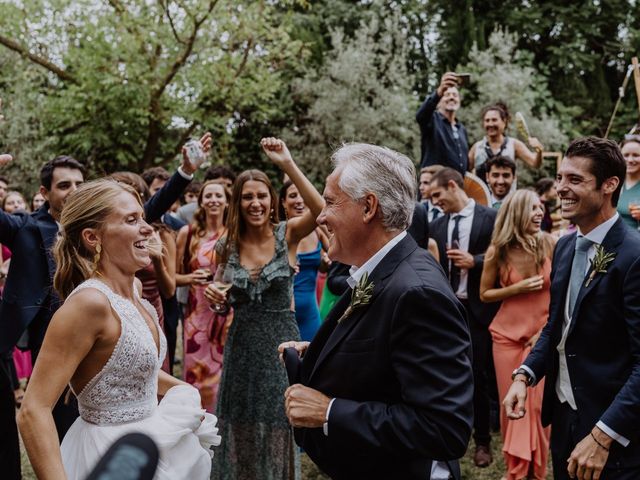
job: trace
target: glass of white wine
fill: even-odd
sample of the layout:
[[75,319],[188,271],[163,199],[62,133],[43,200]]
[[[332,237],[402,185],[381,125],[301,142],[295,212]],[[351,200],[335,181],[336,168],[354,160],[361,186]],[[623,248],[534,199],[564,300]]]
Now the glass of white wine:
[[[234,271],[232,267],[229,267],[225,264],[218,264],[213,279],[213,283],[216,288],[225,294],[230,289],[233,283]],[[211,305],[211,309],[217,313],[225,313],[228,309],[227,305],[223,304],[216,304]]]

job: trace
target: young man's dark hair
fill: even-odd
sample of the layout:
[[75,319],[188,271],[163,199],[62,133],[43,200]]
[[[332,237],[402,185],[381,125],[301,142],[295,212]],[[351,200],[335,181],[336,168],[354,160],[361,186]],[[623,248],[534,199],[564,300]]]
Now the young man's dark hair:
[[514,176],[516,175],[516,163],[511,158],[504,156],[495,156],[486,161],[486,172],[489,173],[492,167],[495,166],[501,168],[509,168]]
[[65,155],[61,155],[45,163],[40,172],[40,184],[48,190],[51,190],[53,175],[53,171],[57,168],[67,168],[80,170],[84,176],[86,172],[85,166],[73,157]]
[[217,165],[208,168],[205,173],[204,179],[205,181],[212,180],[219,178],[225,178],[229,179],[234,183],[237,175],[229,167],[222,165]]
[[458,171],[454,169],[449,167],[445,167],[432,176],[431,183],[435,182],[438,187],[448,187],[448,183],[453,180],[460,188],[464,188],[464,180],[462,176]]
[[183,194],[185,195],[190,193],[193,194],[198,195],[203,184],[203,182],[196,181],[192,181],[184,190]]
[[146,169],[141,175],[141,176],[149,188],[155,179],[159,179],[163,181],[168,181],[171,176],[165,168],[157,166],[159,167],[154,167]]
[[611,199],[613,208],[617,206],[620,193],[626,177],[626,164],[620,149],[616,143],[610,140],[592,136],[573,140],[565,153],[565,157],[582,157],[590,159],[590,172],[596,177],[596,188],[600,189],[604,181],[615,176],[620,180],[617,188],[613,193]]

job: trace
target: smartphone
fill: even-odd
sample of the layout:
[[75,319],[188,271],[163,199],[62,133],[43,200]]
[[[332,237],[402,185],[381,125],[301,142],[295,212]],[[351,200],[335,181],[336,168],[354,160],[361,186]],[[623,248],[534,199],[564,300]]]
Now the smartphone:
[[460,86],[464,86],[469,84],[471,79],[471,74],[469,73],[455,73],[455,75]]

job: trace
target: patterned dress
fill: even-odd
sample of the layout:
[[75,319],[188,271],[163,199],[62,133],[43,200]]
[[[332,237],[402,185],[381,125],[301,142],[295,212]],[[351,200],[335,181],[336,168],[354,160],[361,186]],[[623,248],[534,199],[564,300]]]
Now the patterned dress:
[[[184,373],[185,381],[195,386],[200,392],[204,408],[209,412],[213,413],[216,403],[218,390],[222,372],[225,326],[228,320],[232,318],[232,312],[222,315],[211,310],[211,304],[204,297],[205,285],[191,285],[189,293],[188,313],[184,320]],[[191,273],[200,268],[211,268],[212,261],[217,235],[205,241],[201,241],[196,256],[189,265]]]
[[[234,270],[233,285],[229,292],[229,300],[234,309],[234,317],[225,347],[225,363],[216,411],[219,418],[222,439],[221,448],[217,450],[211,479],[242,480],[300,479],[299,449],[294,444],[293,433],[284,412],[284,393],[288,385],[285,369],[278,359],[277,346],[284,341],[299,339],[299,330],[291,308],[293,273],[288,261],[287,244],[285,239],[286,221],[275,226],[275,255],[254,278],[241,266],[238,252],[233,249],[226,264]],[[216,247],[222,254],[224,239]]]

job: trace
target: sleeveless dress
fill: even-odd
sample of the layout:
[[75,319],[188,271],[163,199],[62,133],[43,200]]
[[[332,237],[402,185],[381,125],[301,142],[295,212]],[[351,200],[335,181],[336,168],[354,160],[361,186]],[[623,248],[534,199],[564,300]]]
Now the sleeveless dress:
[[[156,312],[160,326],[163,332],[165,327],[164,322],[164,310],[161,295],[159,289],[156,271],[153,263],[151,262],[148,266],[136,272],[136,276],[142,283],[142,298],[149,302]],[[164,359],[161,369],[170,374],[170,370],[168,356]]]
[[[277,346],[284,341],[299,339],[299,330],[291,308],[293,271],[288,262],[287,244],[285,239],[286,221],[275,226],[275,254],[254,279],[242,265],[236,249],[232,249],[226,266],[234,270],[233,285],[229,291],[229,301],[234,309],[234,316],[225,347],[225,362],[216,410],[222,439],[211,478],[217,480],[280,480],[301,478],[298,448],[294,444],[292,429],[286,417],[284,407],[284,393],[288,385],[285,369],[278,359]],[[216,245],[219,255],[223,253],[225,238]]]
[[[215,407],[222,373],[223,359],[223,350],[227,323],[232,317],[234,313],[222,314],[217,313],[210,309],[211,303],[206,300],[204,296],[206,285],[191,285],[189,293],[188,313],[183,323],[184,333],[184,373],[185,381],[195,386],[200,391],[203,407],[209,412],[213,412]],[[189,265],[189,271],[192,272],[200,268],[210,268],[212,264],[214,249],[218,237],[213,237],[205,241],[201,241],[196,257]]]
[[316,292],[318,271],[321,261],[321,244],[318,243],[317,248],[311,252],[299,253],[297,256],[299,267],[299,272],[294,278],[294,286],[293,286],[295,305],[295,314],[300,332],[300,336],[303,341],[311,341],[315,335],[320,326],[321,322]]
[[[524,344],[543,327],[547,321],[550,298],[550,282],[551,260],[546,258],[541,273],[544,279],[542,290],[513,296],[503,300],[500,308],[489,327],[493,341],[493,353],[500,400],[505,397],[512,382],[511,377],[512,371],[521,365],[532,349]],[[541,423],[541,412],[544,384],[544,378],[534,388],[529,388],[525,407],[527,414],[524,418],[517,420],[508,420],[503,408],[499,411],[502,437],[504,442],[503,451],[506,467],[506,480],[518,480],[527,477],[530,467],[535,479],[545,480],[549,450],[550,427],[544,428]],[[500,268],[500,285],[504,287],[515,284],[523,279],[516,269],[508,264]]]
[[166,342],[153,307],[143,299],[141,301],[154,320],[160,342],[159,352],[147,323],[132,302],[112,291],[107,285],[96,279],[90,279],[78,286],[71,295],[84,288],[95,288],[107,297],[121,324],[120,336],[110,357],[102,369],[77,395],[80,416],[67,432],[61,446],[63,464],[69,480],[83,480],[110,446],[123,435],[132,432],[139,432],[149,435],[156,443],[160,452],[160,462],[154,478],[158,480],[183,479],[197,480],[209,478],[213,453],[210,447],[220,443],[215,416],[205,413],[201,407],[198,392],[195,388],[184,385],[172,387],[158,404],[158,373],[166,351]]

